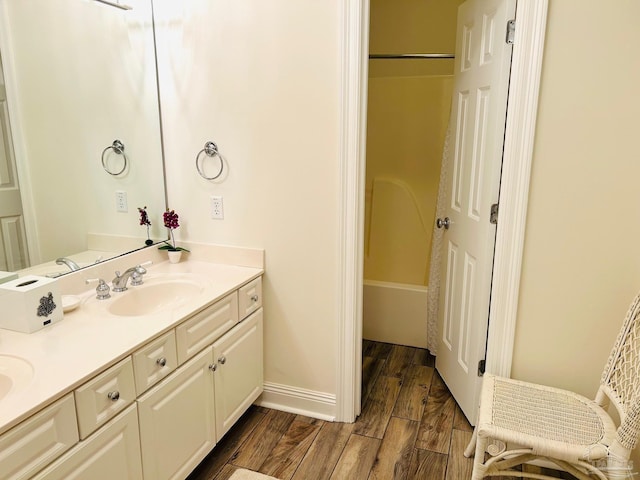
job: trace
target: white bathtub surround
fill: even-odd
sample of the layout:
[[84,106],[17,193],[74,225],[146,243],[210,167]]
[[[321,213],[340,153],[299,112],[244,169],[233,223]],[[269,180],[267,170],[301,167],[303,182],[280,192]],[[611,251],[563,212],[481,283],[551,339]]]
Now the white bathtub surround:
[[424,217],[421,213],[418,199],[408,183],[397,178],[381,176],[374,178],[369,208],[370,212],[364,264],[364,279],[418,285],[424,285],[427,275],[427,266],[431,240],[431,225],[426,225]]
[[424,286],[365,280],[363,287],[363,338],[370,340],[422,348],[427,348],[428,340],[425,330],[425,319],[427,308],[427,296],[428,288]]
[[394,178],[379,176],[374,178],[370,202],[370,219],[365,247],[363,295],[363,338],[378,341],[427,348],[427,288],[424,284],[428,273],[427,268],[431,239],[431,226],[426,224],[415,193],[407,182]]

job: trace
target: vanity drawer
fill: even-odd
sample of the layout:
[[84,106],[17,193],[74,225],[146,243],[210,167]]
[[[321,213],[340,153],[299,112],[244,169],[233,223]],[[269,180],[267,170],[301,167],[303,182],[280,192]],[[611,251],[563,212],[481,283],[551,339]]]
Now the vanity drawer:
[[132,355],[135,382],[137,394],[140,395],[153,385],[176,369],[177,365],[177,356],[175,334],[173,330],[143,347]]
[[99,427],[125,408],[136,399],[135,385],[131,357],[128,357],[83,385],[75,391],[76,406],[80,438],[84,439]]
[[197,353],[214,342],[219,337],[236,324],[238,323],[238,295],[237,291],[230,294],[209,307],[191,317],[176,328],[177,351],[179,364],[183,363]]
[[75,408],[73,395],[69,394],[4,434],[0,438],[0,479],[24,479],[29,478],[78,442],[78,432],[75,414]]
[[239,304],[239,314],[241,320],[245,318],[262,306],[262,280],[260,276],[240,288],[238,292],[239,298],[238,300]]

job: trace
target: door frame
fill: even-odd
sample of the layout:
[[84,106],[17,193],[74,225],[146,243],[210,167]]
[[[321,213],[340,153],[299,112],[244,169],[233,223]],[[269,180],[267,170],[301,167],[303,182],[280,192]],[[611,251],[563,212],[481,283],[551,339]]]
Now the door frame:
[[[339,222],[338,235],[339,257],[337,289],[338,308],[337,336],[338,346],[335,420],[352,423],[360,412],[361,390],[362,312],[364,213],[364,192],[366,157],[366,129],[369,31],[369,0],[345,0],[340,2],[342,23],[341,34],[341,56],[339,171],[340,175]],[[501,183],[499,220],[497,225],[486,359],[486,371],[510,377],[513,353],[531,168],[548,6],[548,0],[517,0],[516,15],[517,19],[512,60]]]

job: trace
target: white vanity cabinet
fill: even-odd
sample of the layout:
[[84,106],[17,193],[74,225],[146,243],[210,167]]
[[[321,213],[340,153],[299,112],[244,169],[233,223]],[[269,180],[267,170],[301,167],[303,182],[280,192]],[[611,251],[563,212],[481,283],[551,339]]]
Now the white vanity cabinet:
[[242,284],[219,300],[198,312],[149,337],[147,342],[134,351],[123,352],[123,357],[56,401],[0,436],[0,480],[59,480],[71,478],[78,480],[143,480],[184,479],[207,454],[263,391],[263,319],[261,281],[259,277]]
[[135,352],[132,356],[136,389],[138,396],[142,395],[146,390],[171,373],[177,368],[177,358],[175,334],[173,330],[151,342],[142,348]]
[[238,311],[238,296],[237,292],[233,292],[209,307],[197,313],[179,325],[176,329],[177,352],[179,365],[183,363],[189,358],[206,347],[210,345],[218,338],[238,323],[239,318]]
[[214,387],[213,372],[209,369],[213,362],[212,350],[209,348],[194,357],[169,377],[138,399],[139,416],[143,464],[146,480],[183,479],[208,453],[216,444],[214,417]]
[[0,478],[20,480],[29,478],[63,453],[73,447],[79,440],[78,429],[76,419],[74,398],[72,392],[47,407],[35,415],[0,437]]
[[98,428],[125,408],[135,400],[136,394],[131,357],[126,358],[87,382],[75,391],[76,407],[80,439],[83,440]]
[[218,441],[240,417],[262,392],[263,386],[263,310],[259,309],[213,344],[213,354],[216,365],[214,377],[215,383],[215,392],[216,432]]
[[[263,391],[263,320],[261,308],[239,323],[228,318],[228,311],[237,312],[237,307],[229,308],[229,298],[236,302],[238,297],[235,292],[177,327],[190,330],[195,324],[208,327],[194,329],[213,341],[216,337],[210,337],[210,333],[219,322],[236,324],[233,328],[188,360],[173,373],[138,399],[140,429],[144,475],[146,480],[184,479],[209,452],[235,422]],[[201,344],[201,339],[192,332],[188,344],[178,345],[178,357],[191,350],[188,345]]]
[[35,480],[64,480],[68,479],[105,480],[143,480],[140,453],[140,443],[136,405],[132,404],[93,435],[80,443],[33,478]]

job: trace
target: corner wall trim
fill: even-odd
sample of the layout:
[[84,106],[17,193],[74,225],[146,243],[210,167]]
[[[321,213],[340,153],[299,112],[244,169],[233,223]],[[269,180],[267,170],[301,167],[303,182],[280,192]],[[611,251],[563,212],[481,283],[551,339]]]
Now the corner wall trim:
[[513,53],[500,195],[500,220],[497,226],[486,363],[486,371],[509,378],[511,372],[519,296],[530,180],[536,124],[548,5],[548,0],[518,0],[516,18],[517,25]]
[[336,337],[337,341],[336,384],[336,421],[353,422],[360,411],[361,389],[362,303],[363,275],[364,185],[366,138],[366,103],[368,83],[368,44],[369,0],[346,0],[340,4],[340,15],[342,20],[341,49],[340,119],[339,168],[339,222],[337,239],[339,258],[336,285],[336,296],[338,300]]
[[291,413],[303,415],[328,421],[335,421],[336,399],[335,395],[275,383],[265,382],[263,394],[257,399],[255,403],[260,406],[271,408]]

